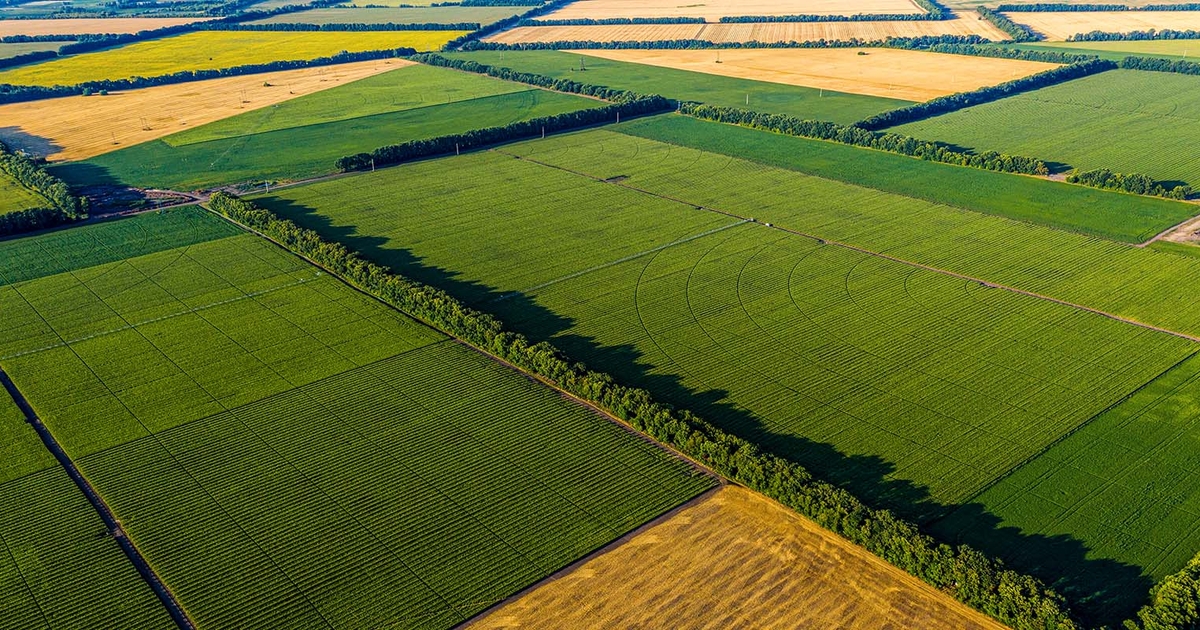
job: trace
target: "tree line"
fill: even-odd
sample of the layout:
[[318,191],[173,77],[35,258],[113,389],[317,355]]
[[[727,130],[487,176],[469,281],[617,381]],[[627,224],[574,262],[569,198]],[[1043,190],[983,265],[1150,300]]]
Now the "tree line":
[[976,9],[980,16],[1011,37],[1014,42],[1027,42],[1038,41],[1042,39],[1040,35],[1027,26],[1014,22],[999,12],[981,6]]
[[261,64],[252,64],[214,70],[181,71],[176,73],[147,78],[141,77],[114,80],[90,81],[68,86],[35,86],[0,84],[0,104],[112,91],[125,90],[273,71],[322,66],[385,58],[407,57],[417,53],[413,48],[397,48],[399,49],[344,53],[310,60],[278,61]]
[[1107,169],[1094,169],[1081,172],[1077,171],[1068,175],[1066,181],[1096,188],[1181,200],[1187,199],[1192,193],[1192,188],[1188,185],[1177,185],[1169,189],[1161,183],[1146,175],[1138,173],[1117,173]]
[[1151,590],[1149,603],[1139,610],[1135,618],[1124,622],[1124,627],[1128,630],[1194,630],[1200,627],[1200,553],[1190,560],[1182,570],[1166,577]]
[[1096,54],[1081,54],[1069,51],[1045,50],[1031,50],[996,46],[972,44],[935,44],[922,48],[926,51],[953,54],[977,56],[1065,64],[1079,63],[1085,61],[1099,59]]
[[1192,30],[1176,30],[1170,29],[1156,30],[1152,29],[1143,31],[1133,31],[1125,33],[1098,31],[1093,31],[1086,33],[1076,34],[1066,39],[1068,41],[1133,41],[1191,39],[1200,39],[1200,31]]
[[[709,40],[689,39],[646,41],[642,40],[599,42],[590,40],[516,43],[506,43],[473,41],[463,47],[465,51],[485,50],[500,51],[579,49],[713,49],[806,48],[853,48],[876,47],[916,50],[929,50],[941,46],[961,46],[959,54],[969,54],[979,56],[1003,56],[1007,58],[1020,59],[1027,53],[1030,60],[1039,55],[1041,51],[1025,51],[1000,47],[984,46],[989,41],[979,35],[931,35],[905,38],[890,37],[880,40],[865,40],[858,38],[842,40],[828,40],[822,39],[799,42],[761,42],[757,41],[717,43]],[[1063,63],[1097,58],[1095,55],[1082,55],[1052,52],[1047,58],[1064,59]],[[993,54],[992,50],[1005,51]]]
[[572,361],[548,342],[531,343],[525,336],[508,331],[496,317],[471,309],[446,292],[419,283],[369,261],[356,252],[252,204],[222,192],[216,192],[207,205],[213,211],[262,234],[347,280],[358,288],[444,332],[546,380],[616,416],[644,434],[683,453],[729,479],[768,496],[944,592],[1018,630],[1079,629],[1064,598],[1033,577],[1007,569],[1002,563],[968,546],[940,543],[889,511],[869,507],[847,491],[816,478],[801,465],[762,450],[759,446],[725,431],[694,414],[656,401],[648,391],[619,384],[613,377]]
[[661,24],[703,24],[707,21],[701,17],[617,17],[599,19],[585,18],[544,20],[540,19],[529,19],[520,21],[517,26],[587,26],[612,25]]
[[1157,4],[1138,6],[1132,6],[1121,4],[1079,4],[1057,3],[1036,3],[1032,4],[1001,4],[995,10],[1001,12],[1100,12],[1123,11],[1195,11],[1200,10],[1200,3],[1162,4]]
[[[443,46],[443,50],[448,51],[456,50],[478,42],[482,38],[492,34],[518,26],[522,22],[550,13],[571,3],[574,0],[553,0],[548,3],[535,6],[520,14],[508,17],[482,27],[448,42]],[[472,5],[462,4],[462,6],[526,6],[524,5],[500,4],[478,4]],[[495,0],[481,0],[486,2]],[[530,0],[524,0],[527,4]]]
[[1128,69],[1175,73],[1191,75],[1200,75],[1200,63],[1189,61],[1133,56],[1123,58],[1119,65],[1123,69]]
[[894,153],[930,161],[1000,172],[1039,175],[1050,174],[1046,162],[1035,158],[990,152],[976,154],[953,150],[937,142],[921,140],[901,134],[876,132],[853,126],[847,126],[825,121],[806,120],[782,114],[767,114],[737,108],[712,106],[695,103],[682,103],[679,109],[680,113],[704,120],[737,125],[805,138],[822,140]]
[[515,70],[505,67],[494,66],[466,59],[450,58],[434,53],[420,53],[410,56],[411,60],[428,65],[449,68],[488,76],[508,81],[522,83],[561,92],[588,96],[612,102],[623,102],[647,99],[658,95],[645,95],[625,90],[587,84],[567,79],[556,78],[545,75]]
[[910,106],[878,114],[854,124],[864,129],[875,130],[895,126],[998,100],[1006,97],[1117,68],[1118,64],[1110,60],[1093,59],[1063,66],[997,85],[984,87],[974,91],[953,94]]
[[352,32],[385,31],[452,31],[465,30],[472,31],[480,28],[480,24],[476,22],[452,23],[328,23],[322,24],[300,23],[272,23],[258,24],[236,23],[220,23],[204,27],[198,30],[221,31],[273,31],[296,32],[325,31]]
[[933,17],[928,13],[908,13],[904,14],[857,14],[843,15],[821,14],[774,15],[754,16],[750,15],[724,16],[718,20],[722,23],[812,23],[835,22],[863,22],[886,21],[922,21],[941,20],[943,17]]
[[87,201],[72,194],[68,186],[61,180],[51,175],[38,163],[22,154],[11,151],[6,145],[0,142],[0,172],[14,180],[22,186],[36,193],[48,202],[46,206],[0,214],[0,236],[41,229],[87,217]]

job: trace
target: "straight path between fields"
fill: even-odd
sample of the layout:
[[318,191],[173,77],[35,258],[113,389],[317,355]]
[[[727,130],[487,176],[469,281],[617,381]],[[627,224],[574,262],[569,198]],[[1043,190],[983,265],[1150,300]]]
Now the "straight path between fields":
[[141,576],[151,588],[177,625],[184,630],[195,630],[194,624],[159,577],[124,532],[112,511],[81,473],[73,461],[69,458],[5,371],[0,368],[0,382],[24,414],[48,449],[82,492],[103,521],[109,533],[118,544]]
[[[980,284],[985,287],[1003,290],[1043,300],[1105,317],[1114,320],[1195,342],[1200,342],[1200,337],[1156,326],[1098,309],[1027,290],[908,260],[847,243],[828,239],[805,232],[767,223],[761,223],[766,227],[803,237],[823,244],[836,246],[871,256]],[[501,154],[548,168],[559,170],[597,182],[611,184],[636,192],[749,222],[758,222],[754,219],[714,207],[698,205],[689,201],[649,191],[620,181],[608,180],[585,173],[496,149],[489,149]]]

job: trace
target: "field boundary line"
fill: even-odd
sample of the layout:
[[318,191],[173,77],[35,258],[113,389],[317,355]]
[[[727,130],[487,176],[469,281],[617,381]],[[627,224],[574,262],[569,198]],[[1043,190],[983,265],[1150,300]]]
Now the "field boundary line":
[[1200,213],[1182,221],[1166,229],[1149,239],[1143,242],[1135,244],[1136,247],[1144,248],[1167,237],[1192,223],[1200,222]]
[[683,244],[752,222],[748,219],[743,219],[730,224],[711,229],[707,231],[678,239],[674,241],[620,258],[559,277],[525,289],[510,292],[493,299],[493,302],[507,299],[518,295],[535,291],[588,274],[640,258],[644,256],[656,253],[674,246]]
[[[909,266],[976,283],[984,287],[1003,290],[1054,303],[1108,318],[1117,321],[1199,343],[1200,337],[1157,326],[1098,309],[1027,290],[995,282],[878,252],[859,246],[818,236],[810,233],[769,223],[762,223],[764,226],[815,241],[823,245],[832,245]],[[681,199],[643,189],[620,182],[607,180],[559,166],[546,163],[527,157],[492,149],[499,153],[542,166],[563,171],[601,183],[618,186],[632,191],[706,211],[748,221],[759,222],[755,219],[709,206],[698,205]]]
[[46,447],[51,452],[103,521],[111,537],[115,540],[142,578],[152,590],[175,623],[184,630],[195,630],[195,626],[169,589],[126,534],[111,509],[64,451],[24,396],[4,370],[0,368],[0,382],[22,411],[27,421],[36,431]]

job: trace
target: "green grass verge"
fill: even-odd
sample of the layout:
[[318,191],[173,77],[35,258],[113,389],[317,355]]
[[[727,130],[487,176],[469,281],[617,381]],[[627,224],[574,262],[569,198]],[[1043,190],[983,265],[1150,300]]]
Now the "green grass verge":
[[892,131],[970,148],[1036,156],[1060,164],[1059,169],[1076,168],[1083,170],[1106,168],[1125,173],[1143,173],[1158,180],[1200,185],[1200,152],[1192,140],[1200,131],[1200,77],[1168,73],[1128,70],[1114,70],[893,128]]
[[1172,201],[1112,193],[1035,178],[940,164],[876,151],[702,121],[684,116],[662,116],[635,121],[613,128],[624,133],[657,141],[747,159],[773,166],[956,207],[1125,242],[1141,242],[1199,212],[1194,206]]
[[[695,101],[718,106],[745,107],[748,95],[751,108],[757,111],[785,114],[811,119],[827,120],[848,124],[882,112],[912,104],[906,101],[740,79],[611,60],[557,51],[474,51],[476,52],[447,54],[448,57],[470,59],[486,64],[613,88],[660,95],[676,100]],[[585,60],[586,72],[579,72],[581,57]]]
[[29,189],[2,171],[0,171],[0,214],[16,212],[30,209],[48,207],[49,203],[45,198]]
[[[241,233],[0,287],[0,365],[5,368],[113,509],[131,537],[201,628],[354,627],[449,628],[710,487],[715,481],[598,415],[350,288],[261,238]],[[196,224],[223,222],[193,209],[173,212]]]
[[600,101],[536,89],[414,109],[295,127],[173,147],[170,139],[153,141],[79,162],[50,169],[53,173],[73,185],[102,184],[123,184],[141,187],[189,190],[243,182],[297,180],[334,173],[336,159],[392,144],[459,133],[598,106]]
[[[548,338],[570,355],[808,466],[871,501],[915,518],[937,518],[1192,352],[1196,344],[1054,303],[989,287],[698,209],[713,202],[710,193],[769,212],[776,198],[826,212],[821,221],[867,209],[909,219],[920,213],[945,212],[933,204],[784,171],[597,130],[281,191],[254,201],[419,280],[448,290],[538,340]],[[592,164],[594,176],[623,184],[618,186],[568,172]],[[469,185],[448,187],[441,175],[449,170]],[[625,186],[655,188],[663,196],[652,196]],[[552,169],[512,155],[554,164]]]

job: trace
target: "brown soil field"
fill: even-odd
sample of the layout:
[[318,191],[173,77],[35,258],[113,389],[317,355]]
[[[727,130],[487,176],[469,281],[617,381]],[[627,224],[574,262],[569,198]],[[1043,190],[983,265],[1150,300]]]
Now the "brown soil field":
[[162,137],[179,131],[345,84],[359,79],[414,64],[400,59],[386,59],[331,66],[282,71],[161,86],[91,97],[76,96],[0,106],[0,141],[52,160],[80,160]]
[[520,43],[566,41],[643,41],[697,39],[723,43],[754,41],[771,42],[860,39],[866,41],[882,40],[888,37],[913,37],[925,35],[978,35],[994,41],[1007,40],[1008,36],[987,22],[965,14],[954,19],[937,21],[837,22],[815,23],[683,24],[518,27],[487,37],[486,41],[505,43]]
[[733,49],[720,51],[721,64],[715,63],[716,50],[584,50],[576,53],[619,61],[638,63],[724,76],[914,101],[923,101],[953,93],[978,89],[1054,68],[1057,64],[943,54],[904,50],[872,48],[841,48],[837,49]]
[[96,18],[60,19],[0,20],[0,37],[19,35],[109,34],[127,34],[196,22],[214,18],[188,18]]
[[1063,41],[1074,35],[1093,31],[1118,32],[1171,29],[1178,30],[1200,30],[1200,11],[1110,11],[1106,12],[1015,12],[1006,14],[1011,20],[1028,26],[1051,41]]
[[661,18],[666,17],[703,17],[709,22],[718,22],[722,16],[760,16],[814,14],[836,15],[853,14],[913,14],[925,12],[910,0],[860,0],[849,4],[842,0],[707,0],[702,3],[685,3],[672,0],[578,0],[550,14],[541,19],[599,19],[623,17]]
[[693,629],[756,628],[954,629],[1003,630],[1002,626],[847,541],[767,499],[743,488],[728,486],[707,495],[613,545],[607,550],[554,576],[465,626],[471,630],[656,628]]

